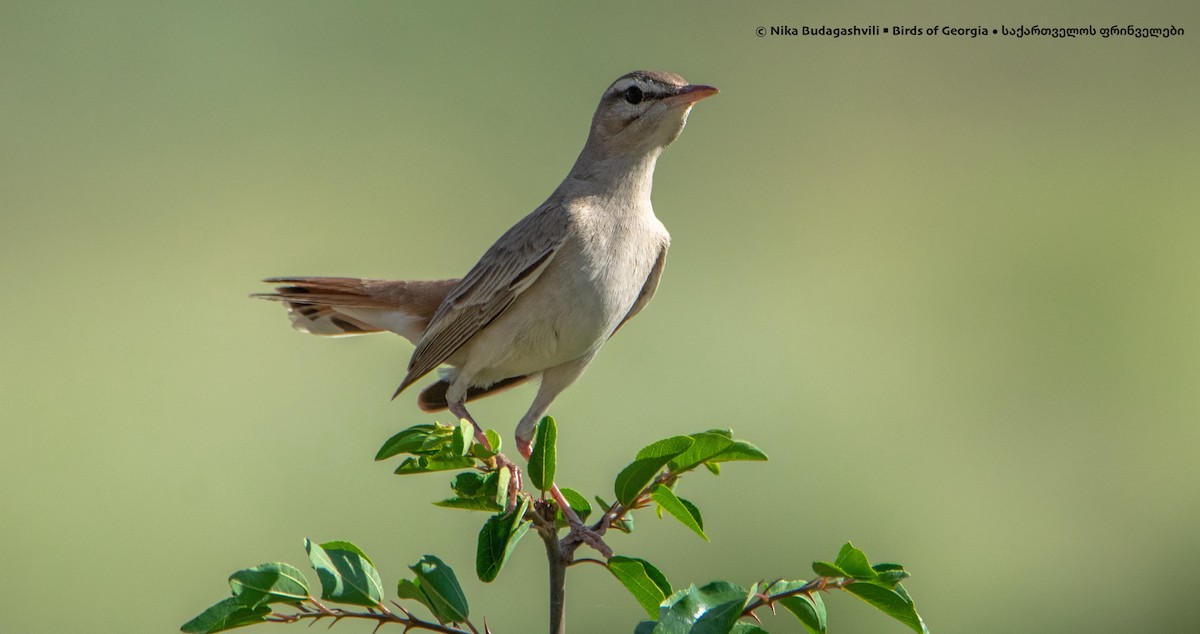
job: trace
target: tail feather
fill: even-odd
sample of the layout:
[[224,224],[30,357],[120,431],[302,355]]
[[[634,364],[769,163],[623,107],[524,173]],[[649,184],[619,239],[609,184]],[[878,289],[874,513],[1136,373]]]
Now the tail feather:
[[[400,281],[334,277],[276,277],[263,281],[275,285],[274,293],[254,293],[254,297],[283,303],[294,328],[302,332],[329,337],[345,337],[381,332],[395,332],[417,344],[435,312],[459,280],[453,279],[430,281]],[[452,377],[445,377],[423,389],[416,402],[423,411],[432,412],[448,409],[446,397]],[[526,375],[503,379],[485,388],[471,386],[466,397],[468,401],[487,396],[524,383],[534,376]]]
[[268,283],[277,285],[274,293],[260,293],[252,296],[264,299],[283,302],[294,327],[300,331],[327,337],[351,336],[388,331],[402,335],[415,343],[422,335],[431,317],[458,280],[416,281],[401,281],[330,277],[280,277],[263,280]]

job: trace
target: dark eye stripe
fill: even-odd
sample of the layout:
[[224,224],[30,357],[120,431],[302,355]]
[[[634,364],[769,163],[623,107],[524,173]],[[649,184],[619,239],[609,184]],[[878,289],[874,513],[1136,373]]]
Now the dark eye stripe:
[[[631,104],[635,104],[647,101],[661,99],[669,95],[664,92],[660,92],[656,90],[658,86],[652,86],[650,91],[636,84],[632,84],[618,91],[614,90],[608,97],[609,99],[626,101]],[[629,100],[630,93],[636,91],[641,97]]]

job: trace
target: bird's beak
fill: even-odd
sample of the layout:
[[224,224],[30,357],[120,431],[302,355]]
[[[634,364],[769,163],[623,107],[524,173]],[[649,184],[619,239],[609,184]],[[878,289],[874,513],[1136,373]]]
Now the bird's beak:
[[665,99],[664,100],[669,108],[689,106],[698,101],[716,94],[719,92],[717,88],[706,85],[700,85],[690,84],[681,88],[679,93]]

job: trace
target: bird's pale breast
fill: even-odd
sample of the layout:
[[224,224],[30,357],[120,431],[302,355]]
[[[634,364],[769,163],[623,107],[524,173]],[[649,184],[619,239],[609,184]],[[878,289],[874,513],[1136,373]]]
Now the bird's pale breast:
[[467,371],[478,378],[473,383],[485,384],[505,378],[537,372],[595,352],[609,337],[632,308],[660,252],[668,238],[662,225],[651,213],[621,219],[605,213],[577,213],[572,218],[578,225],[535,283],[528,288],[513,305],[451,357],[450,363],[465,362]]

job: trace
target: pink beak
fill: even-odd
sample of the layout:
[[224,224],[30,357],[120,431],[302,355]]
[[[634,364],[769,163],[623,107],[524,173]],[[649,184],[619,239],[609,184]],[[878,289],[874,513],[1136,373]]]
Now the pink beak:
[[678,107],[691,105],[698,101],[716,94],[719,92],[717,88],[711,86],[705,85],[690,84],[682,88],[678,94],[665,99],[669,107]]

